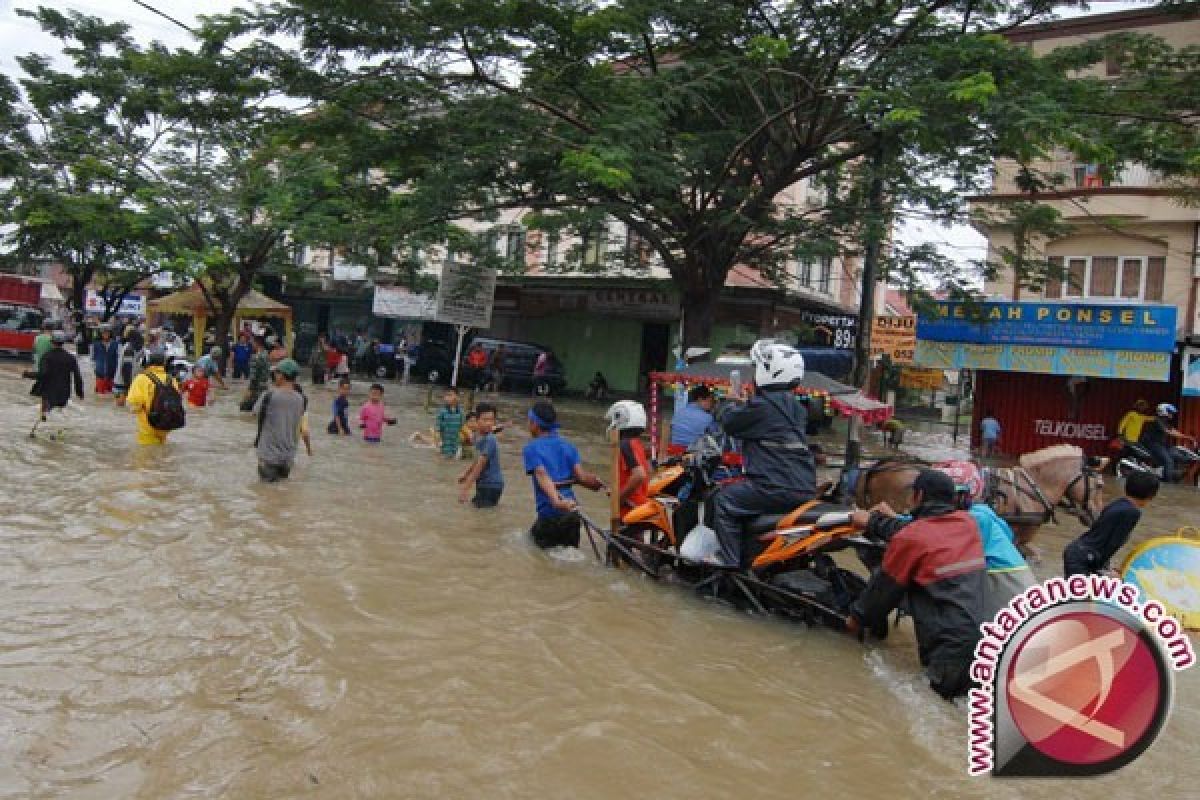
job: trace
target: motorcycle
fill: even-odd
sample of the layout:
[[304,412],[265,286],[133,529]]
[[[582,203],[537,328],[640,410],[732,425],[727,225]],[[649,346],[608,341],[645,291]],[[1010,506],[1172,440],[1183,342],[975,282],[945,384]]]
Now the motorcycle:
[[836,564],[833,553],[851,548],[867,571],[881,563],[884,544],[867,539],[850,524],[850,508],[814,499],[785,514],[765,514],[748,522],[750,565],[744,569],[719,566],[709,562],[716,549],[716,536],[705,522],[705,505],[721,483],[722,447],[711,437],[703,437],[678,463],[669,464],[650,480],[651,499],[625,513],[616,532],[603,531],[584,519],[590,537],[594,531],[606,540],[605,562],[611,566],[630,566],[653,578],[682,585],[702,595],[727,601],[737,607],[842,629],[850,606],[865,587],[865,579],[859,574]]
[[[1176,445],[1170,448],[1175,467],[1171,477],[1173,481],[1200,488],[1200,453],[1197,449],[1197,441],[1193,438],[1189,438],[1190,446]],[[1135,471],[1148,472],[1162,478],[1164,470],[1147,449],[1139,444],[1126,441],[1116,462],[1116,472],[1118,476],[1125,477]]]

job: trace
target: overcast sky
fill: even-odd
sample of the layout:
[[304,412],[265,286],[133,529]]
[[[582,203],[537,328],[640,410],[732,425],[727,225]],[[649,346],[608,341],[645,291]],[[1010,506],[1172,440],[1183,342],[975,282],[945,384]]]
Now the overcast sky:
[[[0,0],[0,71],[15,77],[19,72],[13,56],[30,52],[54,53],[58,50],[57,40],[43,34],[33,21],[15,15],[15,8],[33,9],[40,5],[48,5],[63,10],[73,9],[83,13],[110,19],[120,19],[129,24],[135,37],[148,42],[156,39],[176,46],[188,43],[189,35],[177,26],[128,0]],[[907,220],[899,226],[898,235],[902,240],[913,243],[930,241],[938,243],[948,256],[960,260],[980,259],[985,255],[986,245],[984,238],[968,226],[944,227],[927,221]],[[189,26],[194,23],[198,15],[221,13],[242,4],[235,0],[146,0],[149,5],[159,8]],[[1081,13],[1101,13],[1150,5],[1154,3],[1120,0],[1093,0],[1089,12],[1069,11],[1063,16],[1075,16]]]

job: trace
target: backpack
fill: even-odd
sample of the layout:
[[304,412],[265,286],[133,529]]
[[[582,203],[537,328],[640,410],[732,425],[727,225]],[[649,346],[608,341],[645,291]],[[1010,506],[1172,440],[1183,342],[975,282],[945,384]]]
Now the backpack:
[[144,374],[155,384],[155,393],[147,413],[147,420],[150,426],[161,431],[171,431],[184,427],[186,423],[186,415],[182,397],[177,384],[172,376],[167,375],[165,383],[159,380],[153,372],[147,370]]

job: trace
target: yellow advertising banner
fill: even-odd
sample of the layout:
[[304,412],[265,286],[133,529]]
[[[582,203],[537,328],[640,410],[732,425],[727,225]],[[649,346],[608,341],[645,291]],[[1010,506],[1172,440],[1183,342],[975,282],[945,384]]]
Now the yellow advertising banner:
[[913,364],[916,345],[916,316],[880,316],[873,319],[871,334],[871,357],[886,355],[896,364]]
[[939,369],[928,369],[913,367],[906,367],[901,370],[900,377],[900,387],[910,389],[940,389],[944,381],[944,372]]
[[1010,369],[1017,372],[1040,373],[1053,373],[1059,348],[1034,346],[1011,346],[1011,362]]
[[1002,365],[1006,359],[1007,349],[1005,345],[994,345],[962,344],[965,359],[979,369],[992,370],[1000,370],[1006,367]]

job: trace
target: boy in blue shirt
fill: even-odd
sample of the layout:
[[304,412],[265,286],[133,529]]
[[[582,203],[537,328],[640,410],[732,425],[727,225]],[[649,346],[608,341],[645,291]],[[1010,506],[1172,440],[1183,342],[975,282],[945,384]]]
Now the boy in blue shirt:
[[332,418],[326,429],[331,434],[350,435],[351,431],[348,422],[348,413],[349,397],[351,389],[351,382],[347,379],[342,379],[338,385],[338,392],[332,404]]
[[981,431],[981,458],[988,458],[994,456],[998,451],[998,441],[1002,433],[1001,425],[990,409],[980,423]]
[[537,514],[537,518],[531,529],[532,538],[539,547],[546,548],[566,546],[578,547],[580,538],[580,519],[577,513],[577,502],[570,485],[577,483],[592,490],[605,489],[603,482],[582,467],[578,451],[573,444],[559,436],[555,409],[549,401],[538,401],[528,413],[528,425],[532,439],[523,449],[524,469],[532,478]]
[[503,492],[504,482],[498,455],[498,446],[494,433],[497,411],[495,405],[488,403],[481,403],[476,406],[475,415],[475,428],[476,434],[473,443],[476,456],[469,467],[459,478],[458,483],[462,486],[459,497],[460,503],[466,503],[473,482],[475,488],[475,494],[471,501],[476,508],[489,508],[497,506]]

